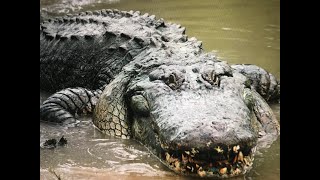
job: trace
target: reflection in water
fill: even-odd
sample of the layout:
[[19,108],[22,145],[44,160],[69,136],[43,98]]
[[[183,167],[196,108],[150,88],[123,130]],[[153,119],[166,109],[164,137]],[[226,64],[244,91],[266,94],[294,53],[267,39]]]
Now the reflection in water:
[[[230,0],[226,1],[216,0],[204,0],[198,1],[190,0],[90,0],[40,0],[40,12],[43,17],[48,17],[83,11],[113,8],[124,10],[137,10],[150,13],[169,21],[181,24],[187,28],[187,33],[189,37],[193,36],[202,41],[206,52],[214,51],[222,59],[232,63],[249,63],[256,64],[268,70],[280,79],[280,4],[279,0],[252,0],[246,1]],[[68,146],[52,150],[46,149],[40,149],[40,168],[41,179],[58,179],[48,170],[53,170],[64,179],[150,179],[151,175],[153,179],[189,179],[185,177],[177,176],[161,164],[155,156],[151,155],[145,147],[133,140],[123,140],[104,135],[94,128],[90,118],[84,117],[78,127],[63,127],[50,124],[40,123],[40,144],[50,138],[59,138],[63,135],[68,139]],[[280,137],[269,149],[263,150],[256,155],[254,167],[248,175],[235,179],[280,179]],[[280,121],[280,105],[271,106]],[[40,103],[44,100],[48,95],[40,92]]]

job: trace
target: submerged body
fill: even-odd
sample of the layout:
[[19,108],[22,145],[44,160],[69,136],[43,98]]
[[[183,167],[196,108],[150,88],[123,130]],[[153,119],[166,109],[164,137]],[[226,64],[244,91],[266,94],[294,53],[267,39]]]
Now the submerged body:
[[75,122],[77,115],[93,112],[93,122],[98,129],[107,134],[124,138],[135,138],[144,144],[170,168],[179,173],[189,175],[224,177],[230,177],[245,173],[252,167],[253,154],[260,136],[271,143],[279,133],[279,125],[272,112],[265,100],[278,100],[280,93],[280,85],[273,75],[254,65],[229,65],[225,62],[219,60],[212,54],[204,53],[200,42],[193,38],[188,38],[185,34],[185,28],[175,24],[166,23],[162,20],[146,14],[142,15],[138,12],[127,12],[115,10],[101,10],[103,11],[88,12],[43,22],[40,26],[40,85],[42,89],[53,92],[57,92],[47,99],[40,108],[40,115],[42,120],[63,123]]

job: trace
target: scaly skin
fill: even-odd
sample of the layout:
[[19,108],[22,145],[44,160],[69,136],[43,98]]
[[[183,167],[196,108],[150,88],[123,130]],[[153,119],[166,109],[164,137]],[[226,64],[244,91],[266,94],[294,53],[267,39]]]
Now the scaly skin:
[[254,65],[228,65],[227,62],[218,60],[214,55],[203,51],[201,43],[194,38],[188,38],[185,34],[185,28],[175,24],[165,23],[162,19],[158,20],[147,14],[141,16],[139,12],[127,12],[115,10],[104,10],[100,11],[82,13],[52,20],[44,21],[40,26],[40,84],[42,89],[55,93],[44,102],[40,109],[41,120],[62,123],[69,123],[75,121],[75,116],[93,112],[93,122],[96,127],[106,134],[123,138],[133,138],[138,140],[151,150],[163,163],[176,172],[185,175],[205,177],[230,177],[245,173],[251,169],[255,149],[259,143],[270,144],[276,139],[280,132],[280,126],[273,113],[266,101],[279,100],[280,92],[280,84],[274,76],[261,68]]

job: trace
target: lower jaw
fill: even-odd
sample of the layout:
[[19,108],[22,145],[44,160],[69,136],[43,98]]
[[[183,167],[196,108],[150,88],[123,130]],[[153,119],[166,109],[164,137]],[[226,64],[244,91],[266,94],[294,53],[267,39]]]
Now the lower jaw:
[[231,158],[227,157],[222,159],[210,161],[202,160],[197,160],[197,154],[192,154],[189,150],[188,153],[182,153],[179,158],[177,155],[171,154],[169,152],[165,152],[164,157],[162,161],[165,165],[178,174],[189,176],[207,177],[226,178],[237,176],[244,174],[251,170],[254,158],[253,156],[254,154],[255,148],[252,148],[250,154],[244,155],[241,151],[229,152],[235,155]]

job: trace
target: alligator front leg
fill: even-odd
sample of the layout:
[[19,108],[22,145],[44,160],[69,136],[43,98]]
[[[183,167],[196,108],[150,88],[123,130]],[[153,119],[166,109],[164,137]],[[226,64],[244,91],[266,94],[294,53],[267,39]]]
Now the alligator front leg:
[[45,101],[43,103],[40,107],[40,119],[44,121],[48,121],[58,123],[71,123],[76,121],[75,116],[83,114],[92,113],[93,110],[102,91],[100,90],[93,91],[83,88],[68,88],[57,92],[52,95]]
[[270,102],[273,101],[279,101],[280,97],[280,81],[277,80],[274,75],[273,75],[262,68],[255,65],[241,64],[237,64],[235,65],[231,65],[232,69],[246,76],[250,81],[252,86],[265,100]]

